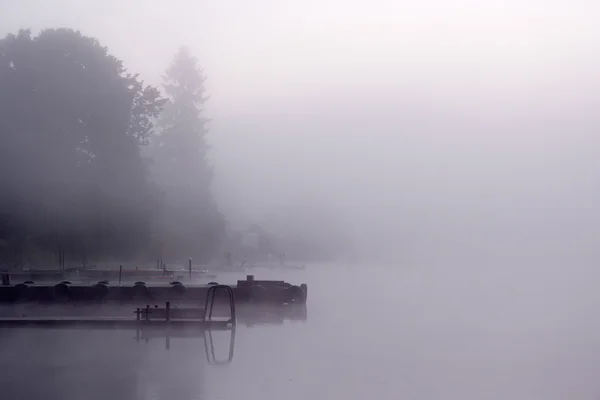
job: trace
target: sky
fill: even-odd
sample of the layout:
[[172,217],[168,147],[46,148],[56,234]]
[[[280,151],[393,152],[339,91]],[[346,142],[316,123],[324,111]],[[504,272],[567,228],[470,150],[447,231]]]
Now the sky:
[[[360,242],[370,238],[372,251],[394,250],[398,242],[409,247],[435,240],[440,253],[471,247],[482,253],[483,242],[496,241],[500,234],[516,248],[528,243],[540,253],[552,243],[571,243],[570,251],[585,246],[591,252],[595,245],[599,168],[596,158],[600,77],[600,3],[586,0],[490,0],[352,1],[330,0],[267,0],[171,1],[0,0],[0,35],[23,28],[70,27],[97,38],[132,71],[139,72],[148,83],[159,84],[161,74],[180,45],[188,46],[204,66],[210,98],[205,112],[212,118],[210,139],[216,172],[215,190],[222,209],[235,221],[262,221],[275,210],[313,210],[315,214],[333,216]],[[325,239],[331,232],[316,223],[309,232]],[[298,226],[310,219],[300,216],[290,227]],[[562,229],[550,239],[550,231],[559,225]]]
[[[541,106],[572,104],[594,95],[598,85],[595,75],[599,60],[597,18],[600,14],[600,5],[588,0],[560,1],[555,0],[507,1],[443,0],[406,1],[272,0],[171,1],[139,0],[118,1],[60,0],[1,0],[0,5],[0,24],[3,33],[29,27],[35,30],[45,27],[69,26],[98,38],[131,69],[141,73],[149,81],[156,82],[172,54],[182,44],[189,46],[199,57],[209,78],[207,85],[212,96],[210,107],[214,116],[269,113],[287,111],[292,107],[333,107],[375,96],[383,102],[394,101],[402,94],[416,92],[426,99],[430,95],[468,107],[480,102],[526,107],[526,99],[536,94]],[[563,98],[559,101],[548,98],[558,94]]]

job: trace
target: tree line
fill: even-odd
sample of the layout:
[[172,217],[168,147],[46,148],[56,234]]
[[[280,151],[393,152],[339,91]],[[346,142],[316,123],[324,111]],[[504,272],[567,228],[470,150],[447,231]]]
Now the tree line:
[[137,74],[131,72],[97,40],[70,29],[45,29],[35,36],[27,29],[0,39],[0,264],[0,269],[53,258],[59,249],[74,259],[170,259],[190,257],[202,263],[221,253],[225,232],[225,220],[219,211],[210,190],[213,172],[207,157],[209,149],[205,139],[208,127],[202,111],[206,98],[203,72],[196,58],[185,49],[180,49],[165,72],[161,88],[145,84]]

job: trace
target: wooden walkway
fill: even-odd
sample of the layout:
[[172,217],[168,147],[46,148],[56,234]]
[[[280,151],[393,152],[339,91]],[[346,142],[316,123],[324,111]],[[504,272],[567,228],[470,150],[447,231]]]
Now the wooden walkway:
[[0,317],[0,327],[33,327],[56,328],[104,328],[108,329],[173,328],[189,328],[219,330],[229,330],[232,326],[230,319],[224,319],[215,318],[209,321],[202,319],[172,319],[168,321],[155,319],[156,320],[139,320],[129,317],[25,317]]

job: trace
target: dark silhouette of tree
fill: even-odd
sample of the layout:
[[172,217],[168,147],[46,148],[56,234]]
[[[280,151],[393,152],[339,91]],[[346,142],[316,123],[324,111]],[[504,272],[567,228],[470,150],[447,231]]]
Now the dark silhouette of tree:
[[207,120],[203,115],[204,104],[207,99],[204,85],[205,77],[196,57],[192,56],[186,48],[181,48],[163,76],[163,90],[168,99],[157,125],[161,130],[153,140],[151,152],[154,161],[152,171],[157,183],[165,190],[167,207],[163,216],[164,244],[168,256],[181,258],[189,255],[200,261],[205,261],[217,254],[224,231],[224,221],[214,201],[211,191],[213,172],[207,157],[209,148],[206,142]]
[[156,191],[148,180],[146,168],[140,154],[140,147],[149,141],[153,128],[152,121],[157,118],[164,102],[156,88],[144,85],[137,75],[128,73],[121,62],[96,40],[69,29],[48,29],[34,36],[27,29],[0,39],[0,188],[0,257],[12,257],[15,262],[30,248],[52,251],[60,244],[69,254],[132,256],[147,246],[152,212],[158,207]]

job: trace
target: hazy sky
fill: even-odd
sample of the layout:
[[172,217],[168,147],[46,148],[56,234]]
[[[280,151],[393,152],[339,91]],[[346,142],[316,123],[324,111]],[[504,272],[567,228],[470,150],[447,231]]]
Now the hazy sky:
[[368,1],[314,0],[122,1],[111,0],[0,0],[0,33],[14,32],[20,28],[71,27],[97,38],[148,82],[159,83],[159,77],[180,44],[190,47],[205,68],[210,99],[207,111],[212,120],[210,137],[217,174],[215,185],[222,207],[229,216],[258,218],[276,208],[315,204],[345,220],[358,236],[401,242],[408,236],[423,235],[456,244],[457,237],[479,241],[477,226],[527,244],[558,226],[571,241],[589,240],[597,232],[600,168],[597,158],[600,97],[600,3],[587,0],[472,0]]
[[213,115],[230,114],[265,113],[315,106],[342,106],[346,102],[370,104],[375,97],[382,103],[412,94],[429,101],[434,97],[446,106],[464,104],[468,107],[483,102],[523,107],[531,105],[531,96],[535,96],[540,106],[569,105],[596,95],[599,84],[596,74],[599,66],[600,4],[589,0],[491,0],[425,0],[417,1],[387,0],[356,1],[324,0],[221,0],[217,1],[151,0],[0,0],[0,24],[3,33],[26,27],[34,28],[69,26],[97,37],[132,70],[141,72],[149,81],[155,81],[179,44],[187,44],[199,56],[209,78],[207,83],[212,97],[210,107]]

